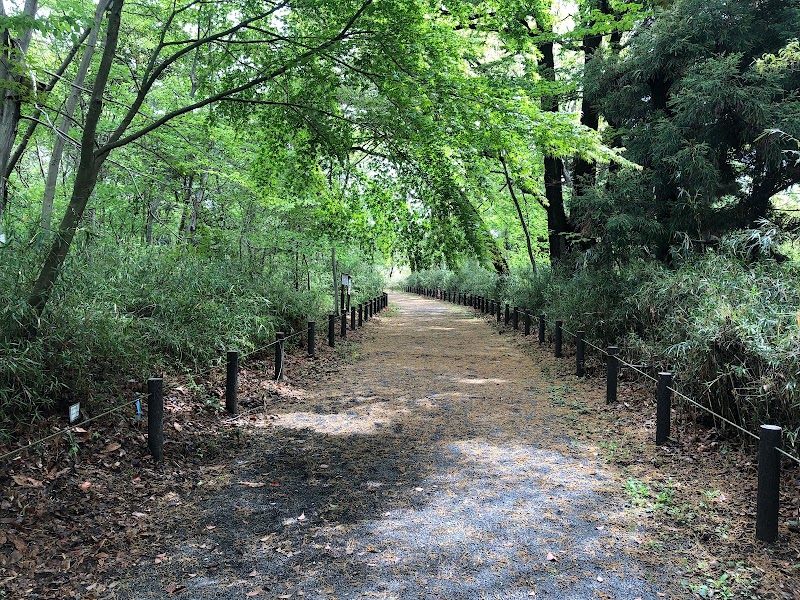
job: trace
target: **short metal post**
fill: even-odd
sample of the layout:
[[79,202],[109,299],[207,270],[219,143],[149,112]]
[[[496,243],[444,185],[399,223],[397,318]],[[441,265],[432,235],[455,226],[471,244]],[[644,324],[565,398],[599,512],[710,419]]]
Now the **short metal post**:
[[510,308],[508,303],[506,303],[505,306],[504,321],[504,325],[508,326],[510,321]]
[[356,308],[355,306],[351,306],[350,317],[350,327],[351,331],[356,329]]
[[226,365],[226,381],[225,400],[226,410],[228,414],[235,415],[237,411],[238,372],[238,351],[228,351]]
[[341,314],[340,327],[340,338],[346,338],[347,334],[347,313],[346,311]]
[[363,325],[363,312],[364,312],[362,303],[358,303],[358,327],[362,327]]
[[531,327],[531,317],[530,312],[526,310],[524,313],[524,335],[526,336],[530,335]]
[[606,403],[610,404],[617,401],[618,375],[619,368],[618,347],[614,346],[609,346],[607,349],[607,380]]
[[585,368],[585,332],[581,330],[576,332],[576,376],[580,377],[584,377],[586,373]]
[[308,351],[307,353],[309,358],[316,358],[316,326],[315,321],[308,321],[307,340]]
[[772,542],[778,539],[780,474],[781,468],[781,457],[777,449],[782,447],[782,427],[771,425],[761,425],[759,430],[758,471],[757,505],[756,538],[761,541]]
[[336,317],[334,313],[329,314],[328,331],[328,344],[331,348],[335,346],[335,319]]
[[150,454],[155,462],[160,462],[163,458],[163,415],[164,411],[163,396],[163,380],[160,378],[151,378],[147,380],[148,396],[148,447]]
[[563,321],[559,320],[555,320],[554,345],[554,356],[557,358],[561,358],[563,355],[562,349],[563,337]]
[[513,328],[516,330],[520,329],[519,328],[519,312],[518,307],[515,306],[513,309]]
[[276,332],[275,359],[275,381],[283,380],[284,347],[284,340],[285,336],[284,332]]
[[545,315],[541,314],[538,318],[538,342],[540,345],[545,343]]
[[490,313],[493,317],[495,313],[495,300],[493,299],[491,299],[489,303],[489,315]]

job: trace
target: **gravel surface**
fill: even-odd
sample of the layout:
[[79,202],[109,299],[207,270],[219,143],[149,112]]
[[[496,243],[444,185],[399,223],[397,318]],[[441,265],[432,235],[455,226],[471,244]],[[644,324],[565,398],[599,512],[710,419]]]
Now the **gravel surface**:
[[153,548],[152,559],[134,568],[116,587],[117,598],[497,598],[682,598],[672,567],[639,563],[644,538],[616,473],[568,434],[575,412],[564,407],[582,403],[592,391],[583,381],[554,376],[553,360],[541,352],[523,352],[517,332],[499,331],[464,308],[404,294],[391,295],[393,310],[371,324],[354,365],[303,387],[289,400],[268,407],[267,414],[243,422],[253,443],[231,463],[225,484],[164,516],[165,541]]

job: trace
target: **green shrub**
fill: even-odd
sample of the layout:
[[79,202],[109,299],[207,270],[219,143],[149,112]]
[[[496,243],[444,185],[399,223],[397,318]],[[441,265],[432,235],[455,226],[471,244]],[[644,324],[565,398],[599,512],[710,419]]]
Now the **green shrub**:
[[[19,420],[30,421],[73,399],[79,399],[91,408],[93,396],[114,391],[128,378],[142,381],[152,374],[177,370],[198,372],[221,360],[228,348],[238,348],[243,354],[271,343],[278,329],[288,333],[304,329],[309,318],[317,318],[330,309],[331,295],[330,275],[325,260],[310,267],[309,277],[314,283],[311,290],[295,284],[295,262],[277,255],[263,272],[221,253],[211,254],[174,246],[102,245],[98,242],[89,252],[73,252],[39,326],[39,335],[31,341],[20,339],[20,324],[25,322],[28,310],[25,298],[38,259],[36,248],[5,247],[0,253],[0,290],[3,300],[0,327],[0,437],[7,436]],[[361,286],[360,292],[372,297],[382,289],[382,274],[355,255],[346,257]]]

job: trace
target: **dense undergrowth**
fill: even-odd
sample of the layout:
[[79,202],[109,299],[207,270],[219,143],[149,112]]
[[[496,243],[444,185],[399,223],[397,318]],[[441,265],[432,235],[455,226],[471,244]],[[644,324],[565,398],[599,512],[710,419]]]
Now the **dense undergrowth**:
[[[783,425],[788,443],[797,448],[800,428],[800,265],[796,262],[752,261],[733,250],[688,257],[673,269],[653,261],[634,262],[615,268],[588,268],[572,273],[540,268],[536,273],[518,272],[504,278],[473,264],[457,273],[441,270],[412,273],[404,284],[469,292],[493,298],[546,315],[550,327],[555,319],[563,319],[566,330],[585,329],[588,340],[602,347],[617,343],[628,360],[644,366],[652,374],[662,370],[673,371],[681,391],[755,433],[763,422]],[[682,404],[699,418],[707,420],[707,414]]]
[[[239,263],[235,253],[210,255],[170,246],[111,245],[73,254],[33,340],[25,340],[19,333],[29,314],[25,295],[37,260],[35,251],[7,246],[0,251],[0,377],[0,439],[9,436],[19,421],[30,422],[70,401],[79,400],[90,410],[98,408],[104,398],[111,398],[126,380],[142,381],[151,375],[173,372],[197,372],[223,359],[226,349],[235,348],[246,354],[273,342],[276,331],[292,332],[305,329],[307,319],[314,319],[331,310],[333,292],[330,265],[321,257],[298,274],[294,258],[277,255],[262,267]],[[356,255],[343,257],[338,265],[356,280],[354,302],[376,296],[383,287],[383,275]]]

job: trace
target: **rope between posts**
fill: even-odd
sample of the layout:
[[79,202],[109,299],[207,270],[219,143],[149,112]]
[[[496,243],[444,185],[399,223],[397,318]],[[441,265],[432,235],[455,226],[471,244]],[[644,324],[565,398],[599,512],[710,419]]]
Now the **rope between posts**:
[[703,405],[672,387],[667,387],[667,389],[689,402],[691,404],[709,413],[742,432],[752,437],[756,440],[760,440],[759,436],[740,426],[709,408]]
[[[647,373],[637,366],[624,360],[617,355],[616,357],[619,363],[629,368],[650,380],[657,383],[658,379]],[[605,350],[584,339],[585,344],[597,350],[606,356],[610,354]],[[561,330],[576,338],[578,338],[576,334],[566,329],[562,326]]]
[[[666,388],[692,405],[710,414],[743,433],[760,442],[760,437],[718,413],[672,387]],[[653,382],[658,383],[658,379],[644,371],[636,365],[628,362],[616,355],[616,358],[620,364],[629,368]],[[778,452],[787,458],[800,465],[800,458],[789,453],[780,448],[774,447]],[[584,338],[584,343],[607,357],[611,356],[606,350],[592,343]],[[560,330],[577,339],[577,334],[565,328],[562,323]]]
[[795,456],[788,453],[782,449],[777,447],[774,448],[779,452],[779,453],[800,465],[800,458],[796,457]]
[[69,426],[49,435],[0,456],[0,461],[9,457],[54,438],[69,432],[75,428],[79,427],[131,405],[134,405],[141,400],[139,399],[132,401],[128,401],[113,408],[105,411],[95,416],[75,424]]

